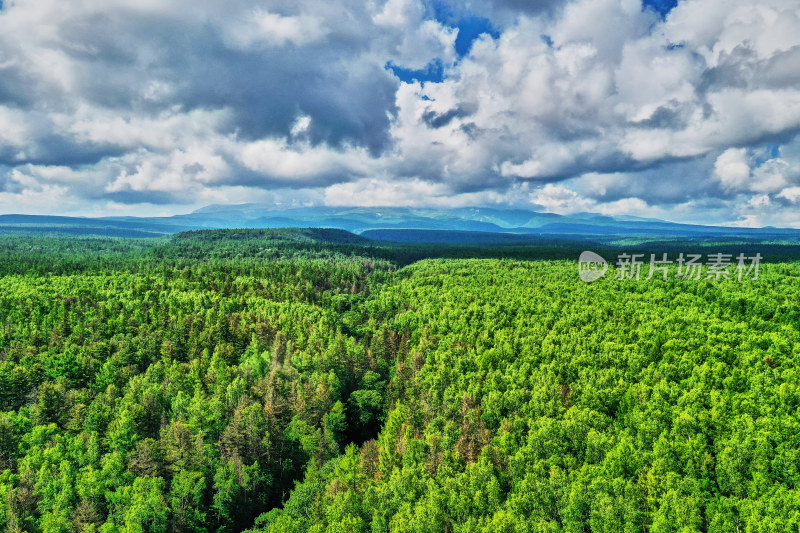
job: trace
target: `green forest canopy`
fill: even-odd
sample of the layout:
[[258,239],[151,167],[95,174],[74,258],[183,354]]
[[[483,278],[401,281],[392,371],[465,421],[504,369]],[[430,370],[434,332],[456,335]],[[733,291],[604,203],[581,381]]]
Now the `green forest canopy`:
[[763,265],[757,281],[599,281],[590,285],[578,281],[574,250],[544,247],[470,247],[377,245],[334,230],[225,231],[181,234],[169,239],[138,240],[50,237],[5,237],[0,258],[0,520],[4,532],[328,531],[797,531],[800,526],[800,374],[800,266],[789,258]]

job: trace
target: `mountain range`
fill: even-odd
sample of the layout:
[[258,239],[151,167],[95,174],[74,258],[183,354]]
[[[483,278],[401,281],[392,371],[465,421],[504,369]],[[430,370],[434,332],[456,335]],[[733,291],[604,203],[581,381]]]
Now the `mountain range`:
[[130,237],[150,237],[204,229],[313,227],[342,229],[375,240],[426,242],[454,242],[462,238],[465,242],[478,243],[491,237],[492,241],[527,242],[540,237],[576,239],[624,237],[652,237],[670,239],[766,240],[800,242],[800,230],[784,228],[746,228],[685,224],[627,216],[611,216],[589,213],[562,215],[527,210],[480,207],[446,209],[391,207],[370,208],[358,207],[316,207],[284,208],[259,204],[209,206],[188,214],[165,217],[103,217],[99,218],[12,214],[0,215],[0,232],[38,233],[42,232]]

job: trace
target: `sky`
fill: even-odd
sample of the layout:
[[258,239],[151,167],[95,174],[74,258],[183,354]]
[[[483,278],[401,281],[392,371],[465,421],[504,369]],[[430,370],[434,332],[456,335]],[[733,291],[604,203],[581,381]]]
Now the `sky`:
[[793,0],[478,0],[454,3],[438,0],[277,0],[261,1],[157,0],[1,0],[0,5],[0,213],[56,214],[89,216],[179,214],[212,204],[260,203],[281,206],[417,206],[421,207],[504,206],[563,214],[591,212],[720,225],[800,227],[800,2]]

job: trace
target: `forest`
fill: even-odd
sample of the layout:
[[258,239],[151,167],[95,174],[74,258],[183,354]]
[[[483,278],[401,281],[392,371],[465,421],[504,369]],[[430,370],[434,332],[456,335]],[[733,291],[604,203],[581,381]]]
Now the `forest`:
[[[800,531],[800,254],[795,248],[762,244],[766,260],[757,279],[623,281],[610,276],[589,285],[577,278],[579,250],[556,243],[471,246],[376,242],[341,230],[202,230],[153,239],[21,234],[0,237],[0,530],[11,532],[165,533],[170,532],[693,532]],[[662,243],[638,243],[662,251]]]

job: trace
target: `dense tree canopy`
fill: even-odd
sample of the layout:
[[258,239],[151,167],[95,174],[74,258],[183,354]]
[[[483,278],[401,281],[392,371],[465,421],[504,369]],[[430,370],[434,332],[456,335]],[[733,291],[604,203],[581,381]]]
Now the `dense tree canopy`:
[[800,528],[800,265],[788,261],[764,265],[758,280],[703,281],[660,280],[579,282],[574,260],[519,260],[516,248],[504,259],[426,259],[401,268],[406,249],[374,248],[348,235],[315,230],[205,233],[152,241],[20,238],[5,248],[0,283],[0,522],[4,531],[64,532],[293,531],[788,531]]

